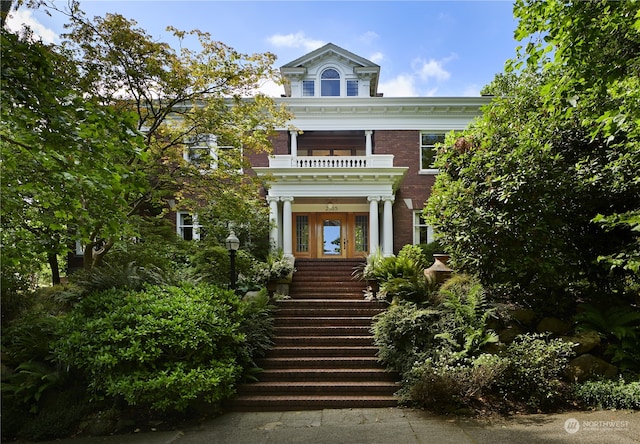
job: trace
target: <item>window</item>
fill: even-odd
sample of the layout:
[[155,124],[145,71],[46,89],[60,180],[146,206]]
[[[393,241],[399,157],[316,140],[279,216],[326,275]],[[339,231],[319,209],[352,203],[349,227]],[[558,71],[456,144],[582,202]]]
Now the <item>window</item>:
[[302,83],[302,95],[304,96],[311,97],[315,96],[315,82],[312,80],[303,80]]
[[184,160],[204,170],[214,168],[215,149],[217,141],[214,135],[205,134],[191,137],[187,142],[183,154]]
[[355,252],[368,252],[369,246],[369,215],[356,215],[355,220]]
[[433,241],[433,231],[432,227],[427,225],[424,220],[422,213],[422,209],[414,212],[413,229],[413,244],[416,245],[423,244],[427,244]]
[[347,80],[347,96],[358,96],[358,80]]
[[434,170],[434,164],[436,153],[435,145],[439,143],[444,143],[445,136],[445,132],[421,132],[420,159],[421,170]]
[[233,146],[219,146],[217,136],[208,134],[195,136],[190,138],[186,145],[183,155],[184,160],[196,166],[200,169],[201,173],[205,173],[210,170],[216,169],[221,165],[231,171],[236,171],[242,175],[242,149],[238,149]]
[[308,215],[296,215],[296,252],[309,252],[309,221]]
[[340,96],[340,74],[334,69],[326,69],[321,76],[321,96]]
[[177,212],[176,217],[176,227],[177,233],[180,238],[184,240],[200,240],[200,227],[198,223],[197,216],[186,212]]

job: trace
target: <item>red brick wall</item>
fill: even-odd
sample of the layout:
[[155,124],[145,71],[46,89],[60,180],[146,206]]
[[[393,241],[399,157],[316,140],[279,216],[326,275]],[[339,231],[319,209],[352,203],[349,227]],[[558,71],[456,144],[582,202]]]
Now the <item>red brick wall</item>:
[[[409,167],[397,192],[393,208],[394,220],[394,250],[396,254],[404,245],[413,243],[413,211],[422,209],[429,196],[431,188],[435,181],[435,175],[420,175],[420,131],[414,130],[376,130],[374,134],[374,154],[394,154],[394,167]],[[407,205],[404,199],[410,199],[412,210]]]
[[[279,131],[276,135],[271,138],[272,142],[273,154],[284,155],[289,154],[289,139],[287,131]],[[263,152],[261,153],[250,153],[246,156],[252,166],[257,167],[268,167],[269,163],[268,158],[269,154]],[[248,172],[251,174],[254,172]]]

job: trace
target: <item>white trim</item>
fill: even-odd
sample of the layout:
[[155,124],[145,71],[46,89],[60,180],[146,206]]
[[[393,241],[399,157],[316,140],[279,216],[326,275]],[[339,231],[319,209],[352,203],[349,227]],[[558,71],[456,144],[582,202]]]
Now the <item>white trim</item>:
[[[187,227],[192,229],[192,240],[200,240],[200,230],[201,226],[199,225],[198,220],[197,214],[193,214],[189,212],[183,211],[177,211],[176,214],[176,223],[175,223],[177,235],[184,240],[184,231]],[[183,217],[191,217],[191,224],[187,224],[183,223]]]

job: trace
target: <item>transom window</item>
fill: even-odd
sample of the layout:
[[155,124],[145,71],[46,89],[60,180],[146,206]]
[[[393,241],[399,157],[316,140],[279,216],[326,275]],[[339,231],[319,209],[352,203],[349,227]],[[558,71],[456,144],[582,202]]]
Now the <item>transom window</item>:
[[421,132],[420,153],[420,160],[421,170],[434,170],[434,163],[436,156],[436,151],[435,144],[444,143],[445,137],[445,132]]
[[321,79],[321,96],[340,96],[340,75],[337,70],[330,68],[322,72]]

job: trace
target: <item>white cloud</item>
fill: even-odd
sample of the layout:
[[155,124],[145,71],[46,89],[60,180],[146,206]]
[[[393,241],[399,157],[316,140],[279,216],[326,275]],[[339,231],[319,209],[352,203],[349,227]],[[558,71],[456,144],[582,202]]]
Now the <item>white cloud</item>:
[[443,60],[439,61],[432,59],[427,60],[429,61],[421,60],[416,60],[414,63],[414,67],[416,70],[417,74],[422,80],[427,81],[432,78],[436,79],[437,81],[441,81],[449,79],[451,75],[443,66],[445,62]]
[[413,97],[418,96],[415,86],[415,80],[413,76],[405,74],[401,74],[387,82],[380,82],[378,86],[378,91],[384,94],[385,97]]
[[47,28],[35,19],[32,14],[32,11],[27,9],[23,9],[16,11],[12,11],[8,17],[5,25],[7,29],[13,32],[19,32],[24,26],[28,26],[33,32],[35,39],[40,40],[46,44],[50,44],[59,42],[59,36],[51,29]]
[[360,41],[364,42],[365,43],[370,44],[375,40],[379,38],[378,34],[372,31],[367,31],[359,37]]
[[326,44],[324,41],[312,39],[308,37],[302,32],[294,33],[284,35],[280,34],[276,34],[267,38],[267,41],[277,47],[303,48],[307,51],[312,51]]
[[383,53],[381,52],[377,52],[373,54],[368,58],[368,59],[374,63],[379,64],[386,59]]

